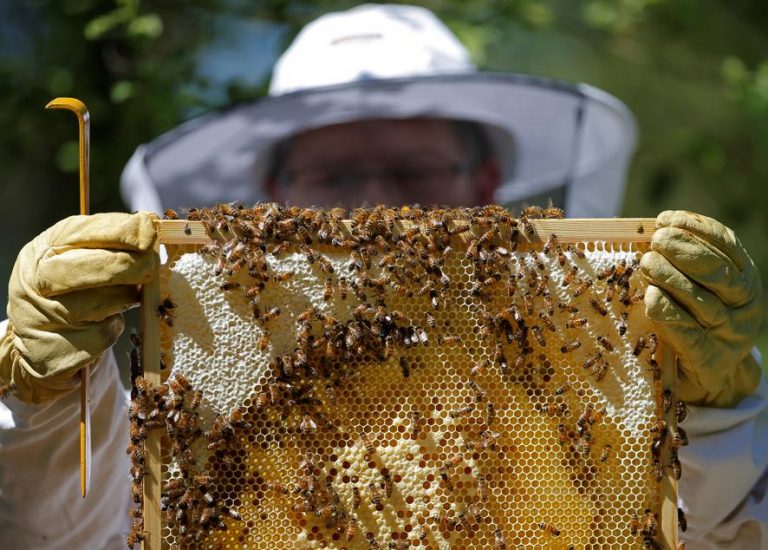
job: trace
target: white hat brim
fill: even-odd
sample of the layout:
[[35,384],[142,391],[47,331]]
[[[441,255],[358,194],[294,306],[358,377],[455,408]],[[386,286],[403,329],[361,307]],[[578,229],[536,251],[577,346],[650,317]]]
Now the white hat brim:
[[[275,144],[305,130],[363,119],[427,117],[467,120],[484,124],[503,167],[504,183],[497,193],[497,202],[507,203],[568,185],[567,196],[585,203],[571,215],[614,216],[623,193],[623,178],[635,141],[635,122],[630,112],[618,99],[589,86],[516,74],[475,72],[400,79],[377,79],[296,92],[239,105],[193,119],[138,149],[122,177],[123,196],[134,210],[201,206],[223,201],[249,204],[266,198],[260,183],[269,165]],[[587,178],[583,184],[602,187],[594,204],[574,187]]]

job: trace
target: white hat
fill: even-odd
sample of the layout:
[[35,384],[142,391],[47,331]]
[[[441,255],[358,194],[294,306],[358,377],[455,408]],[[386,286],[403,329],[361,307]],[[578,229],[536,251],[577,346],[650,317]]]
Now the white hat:
[[121,181],[123,197],[133,210],[175,208],[206,205],[222,201],[250,203],[266,199],[260,184],[270,166],[274,146],[288,137],[313,128],[365,119],[427,117],[473,121],[483,126],[502,165],[503,182],[495,198],[501,204],[516,202],[535,196],[562,196],[569,216],[600,217],[617,215],[623,195],[625,174],[635,141],[635,122],[628,109],[617,99],[592,87],[523,75],[476,72],[462,43],[429,11],[421,7],[397,5],[363,5],[344,12],[327,14],[307,25],[277,62],[268,98],[209,114],[190,121],[137,149],[124,171]]

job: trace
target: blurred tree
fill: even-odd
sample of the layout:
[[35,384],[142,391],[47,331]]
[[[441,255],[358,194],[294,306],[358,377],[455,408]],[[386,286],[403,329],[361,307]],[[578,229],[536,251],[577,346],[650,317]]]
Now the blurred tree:
[[[54,96],[73,95],[85,101],[92,113],[92,210],[101,211],[123,209],[117,190],[119,174],[134,148],[191,116],[232,102],[260,97],[265,91],[271,62],[305,23],[324,12],[350,7],[358,3],[344,0],[165,0],[36,0],[0,3],[0,157],[5,174],[0,199],[5,206],[0,244],[0,278],[6,281],[19,247],[52,222],[77,211],[75,120],[70,115],[43,111],[43,105]],[[591,83],[620,97],[634,110],[642,131],[624,211],[627,216],[652,216],[667,207],[694,210],[716,217],[736,230],[768,277],[768,216],[768,158],[764,157],[768,135],[768,4],[759,0],[583,0],[426,0],[417,3],[433,10],[457,32],[482,68],[529,73]],[[763,331],[762,349],[768,349],[768,336]]]

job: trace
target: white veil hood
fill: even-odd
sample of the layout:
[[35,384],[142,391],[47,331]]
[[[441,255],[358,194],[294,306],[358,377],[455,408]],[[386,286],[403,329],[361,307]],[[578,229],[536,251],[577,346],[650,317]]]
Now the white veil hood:
[[210,205],[219,202],[253,203],[268,199],[261,184],[270,165],[275,144],[302,131],[338,123],[369,119],[427,117],[473,121],[482,124],[502,165],[503,182],[494,199],[500,204],[520,203],[530,197],[565,192],[565,210],[569,217],[610,217],[618,215],[624,191],[626,174],[636,140],[636,124],[629,110],[619,100],[595,88],[522,75],[476,72],[401,79],[372,80],[290,93],[240,105],[191,120],[136,150],[120,178],[123,197],[132,210],[154,210]]
[[137,149],[120,178],[123,197],[132,210],[196,207],[222,202],[254,203],[267,198],[262,184],[270,167],[275,145],[303,131],[358,120],[428,117],[476,122],[483,127],[502,166],[502,183],[494,199],[501,204],[520,204],[531,198],[556,197],[571,217],[610,217],[618,214],[623,196],[626,173],[636,139],[636,124],[630,112],[619,100],[591,86],[523,75],[476,72],[462,43],[428,10],[413,5],[364,5],[342,12],[327,14],[307,25],[276,64],[269,97],[208,114],[190,121]]

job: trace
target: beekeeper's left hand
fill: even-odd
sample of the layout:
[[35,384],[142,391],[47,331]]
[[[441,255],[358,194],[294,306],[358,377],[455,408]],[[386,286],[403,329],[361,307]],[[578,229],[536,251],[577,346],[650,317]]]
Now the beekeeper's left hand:
[[687,403],[719,407],[732,407],[756,389],[762,371],[750,353],[759,330],[764,310],[762,284],[755,265],[732,230],[713,219],[686,211],[665,211],[658,215],[650,251],[643,255],[640,266],[650,283],[644,298],[647,317],[654,322],[661,341],[670,345],[679,358],[678,381],[678,397]]

